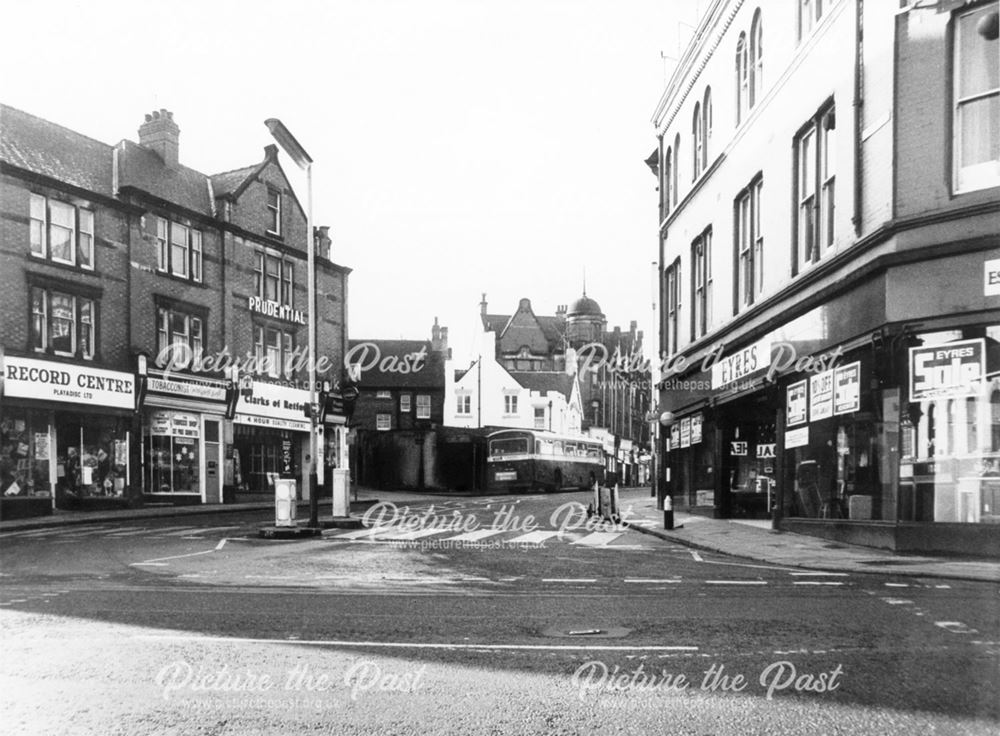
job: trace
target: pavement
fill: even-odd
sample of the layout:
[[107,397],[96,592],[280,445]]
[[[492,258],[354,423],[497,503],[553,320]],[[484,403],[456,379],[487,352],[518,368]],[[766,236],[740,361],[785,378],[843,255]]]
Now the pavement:
[[[812,570],[1000,582],[1000,562],[989,559],[915,555],[845,544],[826,539],[771,529],[769,521],[716,519],[675,511],[673,531],[663,529],[663,512],[657,508],[648,488],[622,489],[619,497],[625,523],[636,531],[689,547],[778,565]],[[173,517],[273,509],[273,499],[264,493],[252,499],[236,504],[154,507],[100,511],[56,511],[50,516],[0,521],[0,533],[108,521]],[[351,515],[360,515],[378,498],[400,504],[432,501],[436,498],[454,498],[455,494],[378,491],[360,488],[352,491]],[[309,502],[299,501],[297,516],[301,521],[308,518]],[[329,516],[330,499],[320,499],[320,519]]]
[[772,529],[770,520],[735,520],[717,519],[674,511],[674,530],[664,530],[664,513],[656,507],[656,500],[647,488],[623,489],[618,496],[624,522],[634,530],[699,550],[711,551],[773,564],[821,571],[858,573],[1000,582],[1000,562],[988,559],[902,554],[886,550],[847,544],[826,539]]

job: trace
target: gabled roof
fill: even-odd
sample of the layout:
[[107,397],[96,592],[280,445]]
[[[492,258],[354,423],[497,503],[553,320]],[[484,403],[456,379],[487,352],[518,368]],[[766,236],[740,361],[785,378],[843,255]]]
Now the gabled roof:
[[574,381],[574,377],[562,372],[549,371],[540,372],[507,371],[522,387],[544,394],[549,391],[562,393],[568,401],[572,396]]
[[106,196],[113,196],[112,147],[64,127],[6,105],[0,105],[0,159],[19,168]]
[[261,168],[261,164],[256,164],[229,171],[211,175],[211,179],[214,193],[217,198],[225,197],[230,195],[238,189],[253,175]]
[[[431,350],[431,342],[424,340],[349,340],[349,349],[358,348],[351,354],[365,365],[375,364],[362,372],[359,384],[360,390],[404,388],[417,389],[445,389],[444,359],[442,354]],[[419,364],[415,358],[422,350],[425,357]],[[367,352],[362,353],[362,345],[369,347]],[[416,365],[421,366],[419,370],[411,370]],[[402,372],[407,367],[411,369],[407,372]]]
[[[561,347],[565,330],[565,321],[564,317],[534,315],[544,337],[550,346],[550,350]],[[515,315],[486,314],[482,318],[485,330],[496,332],[498,341],[501,341],[508,329]]]
[[159,199],[207,216],[213,216],[213,203],[211,199],[208,176],[182,165],[168,167],[157,153],[131,141],[123,140],[119,145],[120,188],[130,187],[147,193]]

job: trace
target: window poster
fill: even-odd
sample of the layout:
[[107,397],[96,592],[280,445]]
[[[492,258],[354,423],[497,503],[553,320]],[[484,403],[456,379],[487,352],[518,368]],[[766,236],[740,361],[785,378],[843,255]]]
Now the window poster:
[[860,361],[834,369],[834,414],[851,413],[860,410]]
[[810,377],[809,381],[810,405],[809,418],[810,422],[827,418],[833,415],[834,370],[827,370]]
[[691,417],[691,445],[700,444],[702,440],[702,415],[698,414]]
[[787,425],[792,426],[806,422],[808,405],[807,398],[807,381],[804,379],[788,386],[787,391]]
[[680,447],[685,448],[689,447],[691,443],[691,418],[685,418],[680,421]]

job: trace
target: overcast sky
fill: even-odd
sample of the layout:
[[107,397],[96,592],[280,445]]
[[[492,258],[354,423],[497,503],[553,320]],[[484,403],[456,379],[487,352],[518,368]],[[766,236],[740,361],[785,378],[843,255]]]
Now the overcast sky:
[[[314,159],[315,222],[331,225],[335,261],[350,268],[350,338],[429,338],[434,317],[448,327],[457,359],[470,357],[482,292],[492,313],[512,313],[521,297],[529,297],[537,314],[550,314],[581,295],[585,271],[587,294],[599,302],[611,326],[637,321],[654,349],[651,266],[657,255],[655,179],[643,162],[656,146],[651,116],[670,72],[680,36],[686,39],[697,17],[697,2],[680,0],[304,0],[223,2],[9,1],[4,4],[4,42],[0,47],[0,100],[105,142],[133,139],[146,111],[170,109],[181,129],[181,163],[208,174],[256,163],[271,140],[262,120],[281,118]],[[304,203],[304,181],[286,158],[284,165]]]

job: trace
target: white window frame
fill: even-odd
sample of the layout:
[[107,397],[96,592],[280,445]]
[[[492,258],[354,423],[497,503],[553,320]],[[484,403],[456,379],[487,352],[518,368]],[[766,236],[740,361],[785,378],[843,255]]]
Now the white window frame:
[[[79,357],[86,360],[93,359],[95,350],[96,328],[95,301],[69,292],[40,286],[31,286],[31,341],[34,352],[70,357]],[[70,342],[70,351],[56,350],[52,344],[52,295],[70,298],[72,307]],[[35,294],[41,295],[40,310],[36,309]],[[86,340],[82,340],[84,331],[86,331]]]
[[988,136],[980,129],[977,138],[988,145],[991,141],[995,149],[991,159],[963,166],[963,148],[964,112],[968,109],[991,103],[1000,106],[996,100],[1000,95],[1000,82],[994,87],[977,89],[963,95],[962,82],[963,73],[983,71],[976,63],[977,59],[970,60],[962,59],[963,33],[967,31],[980,43],[992,44],[994,52],[992,56],[993,63],[1000,64],[1000,54],[996,53],[997,40],[987,41],[977,31],[976,26],[979,21],[969,20],[975,16],[981,16],[998,10],[998,3],[990,3],[959,14],[955,17],[953,53],[954,57],[953,104],[953,191],[959,193],[1000,186],[1000,144],[995,140],[990,141]]
[[391,415],[387,413],[376,413],[376,429],[379,431],[390,431],[392,426],[391,421]]
[[256,251],[254,268],[255,282],[254,289],[257,296],[263,300],[294,308],[294,263],[279,253],[266,249]]
[[820,261],[835,242],[836,228],[835,213],[836,201],[836,106],[831,103],[824,106],[795,137],[796,173],[795,177],[796,203],[796,272],[800,273],[809,266]]
[[[266,205],[269,216],[267,231],[270,234],[281,235],[282,201],[282,195],[280,190],[271,186],[267,186]],[[272,195],[275,201],[272,204]]]
[[[61,200],[34,193],[29,193],[29,252],[34,257],[91,271],[95,270],[95,215],[92,209]],[[70,255],[68,259],[54,256],[51,249],[52,229],[58,227],[69,231]],[[53,206],[71,211],[72,222],[68,225],[56,224],[52,214]]]
[[391,391],[385,390],[378,390],[376,393],[376,399],[390,399],[391,401],[392,396]]
[[407,414],[412,411],[412,396],[408,393],[401,393],[399,399],[399,409],[401,413]]
[[518,416],[518,395],[509,393],[504,395],[504,416]]
[[199,229],[161,217],[156,216],[157,270],[173,277],[198,283],[203,282],[203,234]]
[[737,271],[735,280],[737,292],[735,314],[753,305],[763,290],[763,235],[761,231],[761,216],[762,176],[758,174],[748,187],[743,190],[737,198],[735,204],[735,234]]
[[762,19],[761,11],[758,7],[753,17],[749,39],[749,47],[748,64],[749,70],[748,95],[748,109],[753,109],[760,100],[763,92]]
[[461,416],[471,416],[471,394],[458,394],[456,397],[456,415]]
[[692,244],[692,325],[691,330],[692,340],[702,337],[710,331],[712,322],[712,230],[710,226],[697,237]]
[[[294,372],[290,364],[295,355],[295,337],[294,333],[270,326],[255,325],[254,330],[254,341],[256,365],[258,374],[265,374],[272,378],[291,378]],[[274,341],[269,340],[273,335]]]
[[431,399],[430,395],[424,394],[416,394],[416,419],[429,419],[431,415]]

